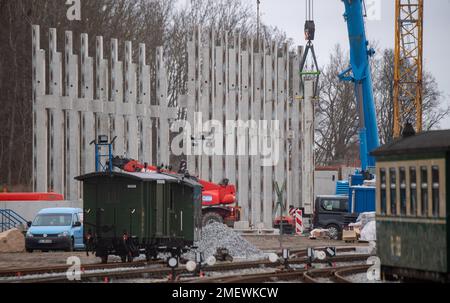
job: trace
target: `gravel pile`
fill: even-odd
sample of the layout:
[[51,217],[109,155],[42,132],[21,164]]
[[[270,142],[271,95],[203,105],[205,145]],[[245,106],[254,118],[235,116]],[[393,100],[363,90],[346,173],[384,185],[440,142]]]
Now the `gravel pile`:
[[189,260],[195,260],[195,253],[199,252],[203,253],[205,260],[216,253],[217,248],[227,248],[231,256],[236,259],[253,259],[251,260],[261,259],[265,257],[264,253],[250,243],[224,224],[217,223],[213,223],[203,227],[201,240],[195,243],[194,246],[198,248],[189,252],[183,257]]
[[386,282],[376,280],[370,281],[367,276],[367,273],[359,273],[349,276],[345,277],[349,280],[354,283],[384,283]]

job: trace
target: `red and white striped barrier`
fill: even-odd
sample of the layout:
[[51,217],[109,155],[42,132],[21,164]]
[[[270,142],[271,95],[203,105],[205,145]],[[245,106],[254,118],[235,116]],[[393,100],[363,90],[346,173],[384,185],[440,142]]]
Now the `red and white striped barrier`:
[[303,223],[303,214],[302,210],[297,209],[296,211],[295,209],[295,217],[294,215],[296,226],[296,234],[301,236],[302,235],[303,235],[304,228]]
[[289,209],[289,216],[294,217],[295,217],[295,216],[297,209],[296,208],[293,208]]

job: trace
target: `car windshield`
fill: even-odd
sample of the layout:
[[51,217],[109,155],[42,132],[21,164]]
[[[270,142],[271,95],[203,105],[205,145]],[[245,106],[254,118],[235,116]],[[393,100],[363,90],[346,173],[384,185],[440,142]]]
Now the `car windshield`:
[[70,214],[39,214],[35,219],[33,223],[33,226],[70,226],[72,222],[72,215]]

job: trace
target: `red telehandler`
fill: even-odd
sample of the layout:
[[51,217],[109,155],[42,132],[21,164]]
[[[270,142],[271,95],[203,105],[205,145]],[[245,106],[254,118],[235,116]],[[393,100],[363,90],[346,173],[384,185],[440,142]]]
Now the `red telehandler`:
[[[232,205],[236,205],[236,189],[234,185],[230,185],[228,179],[225,179],[219,184],[199,179],[198,182],[203,186],[202,197],[202,211],[203,217],[202,222],[203,226],[215,222],[223,223],[233,228],[235,222],[240,220],[240,207]],[[187,172],[186,167],[186,160],[181,162],[179,173],[172,172],[170,168],[150,166],[147,163],[143,164],[136,160],[118,157],[114,157],[112,161],[114,167],[116,167],[126,172],[161,172],[169,174],[184,174]]]

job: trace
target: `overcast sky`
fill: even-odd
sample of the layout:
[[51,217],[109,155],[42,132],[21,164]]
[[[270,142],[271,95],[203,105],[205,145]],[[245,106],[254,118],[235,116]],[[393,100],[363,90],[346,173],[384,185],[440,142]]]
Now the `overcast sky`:
[[[424,17],[424,68],[432,73],[438,81],[440,90],[444,92],[444,100],[450,103],[450,4],[450,0],[425,0]],[[343,19],[344,5],[341,0],[315,0],[315,13],[316,31],[315,46],[320,66],[326,65],[330,53],[336,43],[340,43],[348,49],[347,29]],[[296,44],[304,44],[304,38],[303,29],[305,17],[305,0],[261,0],[262,21],[267,24],[279,27],[285,31],[289,37],[293,38]],[[395,27],[394,23],[395,9],[394,0],[380,0],[381,11],[377,11],[376,7],[374,12],[380,16],[379,20],[367,20],[367,33],[369,41],[377,41],[381,48],[394,47],[394,37]],[[442,124],[443,128],[450,128],[450,117]]]

